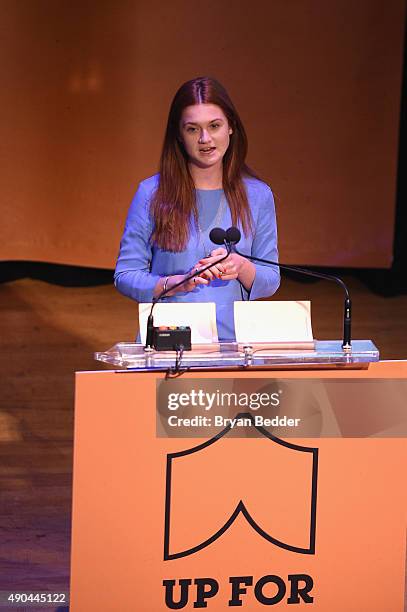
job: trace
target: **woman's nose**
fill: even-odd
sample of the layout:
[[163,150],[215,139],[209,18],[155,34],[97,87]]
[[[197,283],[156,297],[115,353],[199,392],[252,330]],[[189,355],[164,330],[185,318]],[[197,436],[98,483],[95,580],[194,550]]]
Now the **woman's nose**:
[[200,143],[202,144],[207,142],[210,140],[210,136],[208,131],[204,129],[202,129],[200,133],[199,142]]

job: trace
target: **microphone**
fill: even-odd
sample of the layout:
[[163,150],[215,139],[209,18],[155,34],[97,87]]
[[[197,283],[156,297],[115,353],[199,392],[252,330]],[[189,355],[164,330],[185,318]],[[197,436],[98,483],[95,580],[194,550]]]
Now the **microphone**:
[[223,245],[225,244],[227,232],[224,229],[217,227],[215,228],[214,228],[210,231],[209,236],[210,240],[215,244],[219,245]]
[[[341,286],[345,293],[343,327],[343,336],[342,349],[346,352],[351,352],[351,301],[348,289],[343,281],[338,277],[309,270],[299,267],[259,258],[241,253],[236,248],[232,249],[239,255],[250,260],[278,266],[279,268],[294,271],[302,274],[335,282]],[[225,243],[232,245],[236,244],[240,241],[241,233],[237,227],[231,227],[225,232],[226,236]]]
[[229,244],[233,245],[237,244],[240,240],[241,238],[241,234],[240,230],[236,227],[231,226],[227,231],[226,229],[226,240]]
[[231,254],[231,245],[227,240],[226,231],[221,228],[213,228],[209,234],[210,240],[215,244],[222,244],[226,247],[227,253],[212,263],[202,268],[196,270],[181,281],[170,287],[162,291],[157,297],[153,297],[152,302],[153,301],[147,323],[146,343],[144,349],[146,351],[152,351],[154,344],[154,332],[156,328],[154,326],[153,311],[155,304],[168,294],[170,292],[197,276],[201,274],[218,263],[223,261]]
[[209,236],[212,242],[216,244],[223,245],[234,245],[238,243],[241,238],[241,234],[240,230],[236,227],[231,227],[226,231],[221,228],[213,228],[210,233]]

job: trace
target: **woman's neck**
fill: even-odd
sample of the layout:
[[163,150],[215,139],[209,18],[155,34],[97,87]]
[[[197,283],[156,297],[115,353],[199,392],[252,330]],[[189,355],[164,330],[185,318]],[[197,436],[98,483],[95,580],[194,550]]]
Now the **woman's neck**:
[[204,168],[201,168],[193,164],[189,164],[189,170],[194,183],[196,189],[210,190],[211,189],[221,189],[223,186],[223,167],[222,165]]

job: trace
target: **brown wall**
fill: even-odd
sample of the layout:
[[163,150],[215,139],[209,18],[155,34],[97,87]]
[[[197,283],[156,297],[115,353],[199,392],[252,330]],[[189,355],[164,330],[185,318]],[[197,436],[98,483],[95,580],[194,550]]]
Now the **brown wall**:
[[386,267],[391,263],[395,201],[395,182],[405,0],[261,0],[256,2],[198,1],[174,0],[168,3],[142,0],[2,0],[0,7],[2,38],[0,77],[2,96],[2,123],[0,151],[2,182],[2,233],[0,259],[26,259],[103,267],[113,267],[127,207],[139,180],[156,172],[168,105],[178,85],[185,80],[205,73],[216,77],[227,86],[246,125],[250,144],[249,163],[273,186],[277,200],[281,259],[291,263]]

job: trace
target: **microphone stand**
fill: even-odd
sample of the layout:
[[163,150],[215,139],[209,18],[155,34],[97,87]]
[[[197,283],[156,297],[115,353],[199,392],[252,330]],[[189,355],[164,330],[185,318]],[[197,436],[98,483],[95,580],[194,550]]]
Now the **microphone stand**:
[[155,304],[170,292],[209,269],[215,265],[225,260],[231,254],[231,244],[225,239],[222,241],[228,252],[216,261],[204,267],[197,270],[181,281],[161,292],[157,297],[153,297],[152,302],[153,301],[147,323],[146,343],[144,349],[146,352],[153,351],[153,338],[154,326],[153,311]]
[[239,255],[247,259],[261,263],[264,263],[278,266],[279,268],[294,271],[318,278],[334,281],[342,287],[345,292],[343,328],[343,337],[342,348],[344,352],[349,353],[352,351],[351,340],[351,301],[348,290],[344,282],[339,277],[307,270],[300,267],[284,264],[247,255],[240,253],[234,246],[234,251]]

